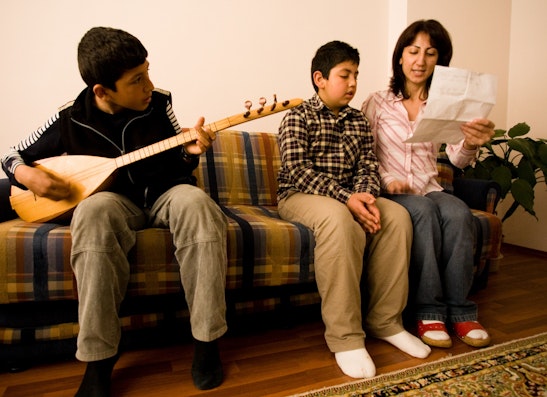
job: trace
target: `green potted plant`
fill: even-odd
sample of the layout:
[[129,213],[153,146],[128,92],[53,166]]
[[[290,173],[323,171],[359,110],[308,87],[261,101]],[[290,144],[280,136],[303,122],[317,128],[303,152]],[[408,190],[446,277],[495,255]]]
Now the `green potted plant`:
[[539,183],[547,184],[546,180],[547,170],[547,139],[536,139],[526,136],[531,128],[523,122],[515,125],[508,130],[497,129],[492,140],[481,147],[479,153],[477,161],[463,170],[466,177],[493,180],[501,186],[501,200],[505,199],[509,192],[514,201],[502,217],[502,222],[510,217],[519,206],[523,207],[527,212],[537,218],[534,208],[534,187]]

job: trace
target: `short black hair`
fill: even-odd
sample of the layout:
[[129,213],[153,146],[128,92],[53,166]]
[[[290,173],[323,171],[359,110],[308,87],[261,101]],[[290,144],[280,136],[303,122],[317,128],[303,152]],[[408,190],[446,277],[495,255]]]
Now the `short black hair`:
[[[430,36],[430,44],[438,51],[438,58],[437,65],[445,66],[449,66],[453,52],[452,42],[449,33],[440,22],[432,19],[428,20],[419,20],[414,22],[410,25],[401,33],[394,50],[392,58],[392,65],[393,75],[390,82],[390,89],[395,95],[402,94],[404,98],[408,98],[408,93],[405,92],[405,83],[406,79],[402,69],[400,62],[405,47],[411,45],[419,33],[424,33]],[[426,92],[428,92],[433,76],[431,76],[426,83]]]
[[122,30],[108,27],[94,27],[87,32],[82,38],[78,46],[78,64],[81,76],[88,87],[92,87],[96,84],[99,84],[116,91],[115,83],[122,76],[125,71],[132,69],[144,63],[148,55],[147,51],[140,41],[134,36]]
[[349,61],[359,65],[360,59],[358,50],[352,47],[348,44],[341,41],[332,41],[325,44],[318,49],[312,61],[311,68],[311,73],[312,83],[316,93],[318,92],[318,88],[314,82],[313,75],[315,71],[320,71],[324,78],[328,79],[331,69],[343,62]]

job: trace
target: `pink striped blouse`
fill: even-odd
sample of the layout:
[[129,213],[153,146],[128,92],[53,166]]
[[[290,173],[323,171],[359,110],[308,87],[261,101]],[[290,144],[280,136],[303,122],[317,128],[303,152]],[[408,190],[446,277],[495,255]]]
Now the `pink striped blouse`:
[[[362,105],[362,109],[369,121],[375,140],[376,155],[380,164],[379,171],[381,179],[381,186],[384,190],[390,183],[396,180],[406,181],[419,194],[424,195],[433,191],[441,191],[442,189],[435,179],[437,175],[437,154],[440,147],[439,143],[426,142],[420,143],[404,143],[405,140],[412,136],[418,121],[423,113],[423,107],[416,121],[409,121],[407,112],[402,102],[403,96],[395,96],[391,91],[387,90],[371,94]],[[463,138],[461,143],[454,145],[447,145],[446,151],[450,160],[456,167],[463,168],[472,162],[476,155],[477,151],[463,148]]]

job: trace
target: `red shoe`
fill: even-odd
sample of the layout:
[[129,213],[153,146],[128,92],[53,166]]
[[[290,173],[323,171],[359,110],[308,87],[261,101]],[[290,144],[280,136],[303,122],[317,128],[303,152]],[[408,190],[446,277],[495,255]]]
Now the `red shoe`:
[[437,322],[428,324],[424,324],[422,320],[419,320],[418,323],[417,331],[420,338],[423,342],[430,346],[442,348],[450,348],[452,345],[452,341],[450,338],[445,340],[439,340],[430,338],[424,335],[427,331],[442,331],[448,334],[445,324],[442,322]]
[[[475,321],[467,321],[461,322],[453,323],[453,327],[454,331],[458,337],[465,343],[473,347],[485,347],[489,345],[491,341],[491,339],[487,332],[482,325]],[[486,331],[488,337],[485,339],[472,338],[467,336],[469,332],[476,329]]]

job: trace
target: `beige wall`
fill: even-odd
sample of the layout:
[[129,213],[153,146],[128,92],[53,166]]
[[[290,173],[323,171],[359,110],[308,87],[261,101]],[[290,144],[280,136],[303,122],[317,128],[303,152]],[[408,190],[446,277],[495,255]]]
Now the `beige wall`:
[[[360,87],[354,102],[359,107],[367,92],[385,87],[388,73],[386,69],[388,4],[372,0],[350,0],[342,6],[333,2],[312,0],[261,2],[242,0],[202,0],[198,1],[160,0],[98,0],[90,1],[48,0],[2,0],[0,16],[0,43],[2,50],[0,69],[3,91],[0,109],[3,125],[0,135],[0,153],[44,122],[58,107],[74,97],[83,87],[76,65],[76,47],[81,37],[90,27],[99,25],[119,27],[138,36],[149,52],[151,78],[156,86],[173,91],[175,111],[182,126],[193,126],[199,115],[211,122],[245,111],[244,102],[248,99],[257,105],[261,95],[271,100],[274,93],[279,100],[296,97],[308,98],[313,92],[309,71],[311,58],[318,46],[335,39],[344,40],[361,50]],[[281,116],[276,115],[243,125],[242,129],[277,131]]]
[[[446,0],[349,0],[341,4],[327,0],[312,0],[264,2],[205,0],[197,2],[170,0],[130,0],[82,2],[63,0],[3,0],[0,15],[0,42],[3,52],[0,73],[3,91],[0,101],[0,114],[3,124],[0,130],[0,152],[27,135],[51,116],[58,106],[73,98],[83,87],[76,65],[76,45],[87,29],[98,25],[120,27],[138,36],[150,52],[151,76],[156,86],[173,91],[175,111],[182,125],[191,127],[202,114],[210,122],[244,111],[243,102],[249,98],[256,104],[261,95],[270,99],[275,92],[279,99],[297,97],[308,98],[313,92],[309,75],[309,64],[315,50],[323,43],[336,39],[346,41],[359,49],[361,56],[359,91],[352,105],[358,108],[369,92],[387,87],[390,74],[390,58],[395,39],[408,23],[420,18],[436,18],[451,31],[455,49],[452,65],[497,75],[499,86],[497,104],[490,116],[500,128],[521,121],[529,122],[536,136],[547,137],[541,105],[547,82],[541,70],[547,56],[536,43],[547,36],[543,15],[547,13],[547,3],[542,0],[461,0],[457,2]],[[545,193],[543,187],[536,198],[540,222],[526,214],[507,221],[503,228],[507,242],[547,251],[547,220]],[[244,124],[239,129],[276,132],[281,114]]]
[[[547,36],[547,3],[543,0],[530,0],[520,1],[514,0],[512,3],[509,75],[508,108],[506,125],[511,126],[519,122],[526,121],[531,127],[531,134],[537,138],[547,138],[547,120],[545,108],[545,95],[547,91],[547,79],[545,73],[545,65],[547,65],[547,54],[544,49],[544,43]],[[504,223],[505,241],[521,246],[547,251],[547,191],[545,183],[535,188],[535,208],[539,221],[524,211],[519,209],[511,218]],[[507,208],[511,202],[505,202],[501,208]]]

